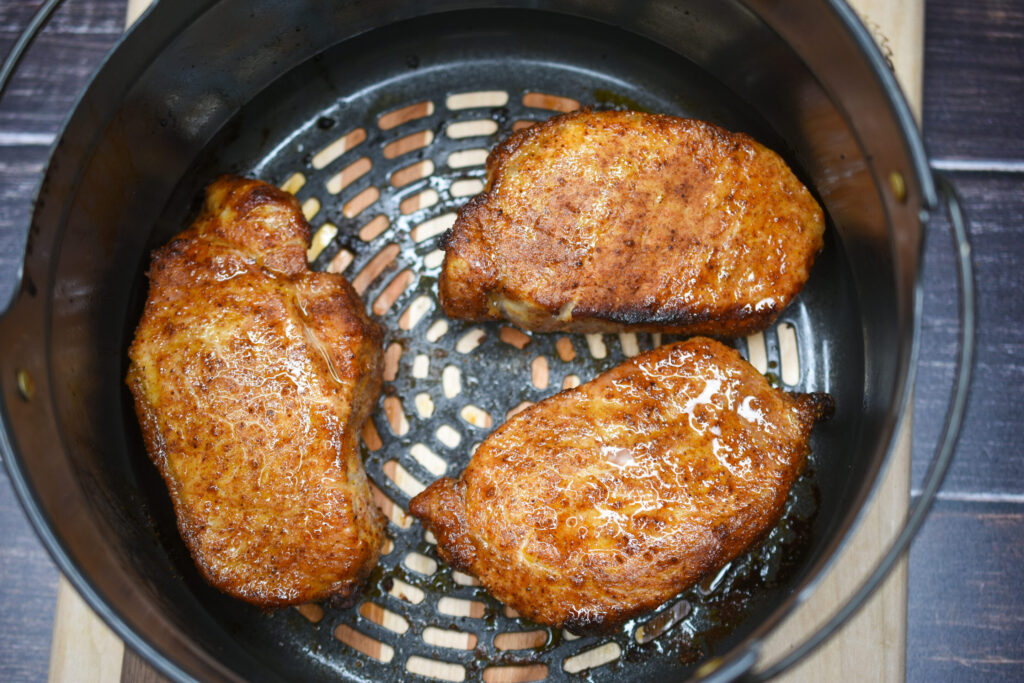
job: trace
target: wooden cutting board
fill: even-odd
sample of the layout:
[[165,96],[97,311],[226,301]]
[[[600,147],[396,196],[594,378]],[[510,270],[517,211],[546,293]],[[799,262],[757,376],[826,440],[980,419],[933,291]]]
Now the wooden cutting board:
[[[776,630],[766,643],[764,661],[773,661],[795,647],[840,605],[875,563],[884,545],[896,534],[908,507],[911,454],[911,420],[909,414],[900,427],[896,452],[874,501],[854,536],[813,595]],[[849,681],[903,681],[905,677],[907,600],[907,571],[905,559],[899,563],[873,599],[839,634],[782,679],[788,682]],[[161,681],[165,680],[132,652],[91,610],[62,576],[58,592],[49,671],[49,681]],[[923,56],[924,1],[914,0],[896,3],[885,0],[850,0],[889,58],[914,113],[920,118]],[[133,23],[153,0],[128,0],[127,25]]]

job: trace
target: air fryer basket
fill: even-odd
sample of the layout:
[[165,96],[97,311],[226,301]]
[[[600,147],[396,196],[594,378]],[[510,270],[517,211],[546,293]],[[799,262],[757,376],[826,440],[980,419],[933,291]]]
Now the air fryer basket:
[[[767,3],[542,3],[546,9],[455,2],[346,4],[332,9],[293,2],[161,2],[116,51],[79,104],[53,155],[33,221],[22,290],[1,325],[5,426],[15,455],[11,475],[62,567],[123,636],[173,676],[387,680],[418,674],[448,680],[523,681],[584,675],[595,681],[692,672],[708,654],[735,659],[780,619],[831,558],[858,514],[883,464],[904,398],[912,359],[914,292],[923,210],[935,202],[919,143],[908,131],[906,117],[848,30],[842,7],[784,10]],[[479,441],[511,412],[666,340],[656,335],[528,335],[504,325],[448,321],[437,306],[438,235],[449,226],[459,205],[481,189],[485,152],[514,129],[581,105],[638,109],[700,118],[749,133],[784,155],[824,204],[831,219],[825,246],[805,291],[770,330],[734,344],[787,391],[830,391],[838,407],[834,420],[815,429],[809,468],[795,488],[782,521],[758,547],[697,587],[608,637],[577,638],[527,622],[489,597],[474,581],[439,562],[431,537],[405,513],[409,499],[437,476],[459,473]],[[145,454],[123,380],[126,348],[144,303],[147,257],[193,217],[204,186],[223,171],[259,177],[296,193],[314,229],[310,265],[348,276],[387,331],[385,389],[364,439],[364,457],[378,503],[390,519],[388,548],[362,599],[351,609],[311,606],[265,613],[219,594],[202,581],[178,535],[166,490]],[[808,36],[807,23],[832,30],[828,41]]]

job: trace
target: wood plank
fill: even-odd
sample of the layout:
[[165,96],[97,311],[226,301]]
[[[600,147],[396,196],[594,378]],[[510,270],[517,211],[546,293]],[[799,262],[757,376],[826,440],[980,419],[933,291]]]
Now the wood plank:
[[[1021,390],[1024,380],[1024,271],[1020,265],[1024,260],[1024,174],[957,173],[949,176],[961,191],[969,218],[977,280],[978,325],[977,358],[970,402],[958,452],[944,485],[942,495],[957,496],[980,494],[1005,495],[1024,493],[1024,459],[1020,458]],[[916,487],[924,474],[931,449],[941,429],[952,375],[957,333],[956,290],[954,258],[944,218],[937,219],[930,228],[923,273],[925,315],[921,338],[919,374],[915,405],[915,445],[913,479]]]
[[1024,676],[1024,613],[1021,607],[1021,587],[1024,583],[1024,504],[939,501],[914,544],[911,555],[909,640],[914,656],[908,660],[908,681],[1020,681]]
[[1020,133],[1024,124],[1024,109],[1021,105],[1024,88],[1024,4],[1017,0],[929,0],[926,7],[925,104],[924,128],[932,156],[949,159],[978,160],[1010,160],[1024,163],[1024,137]]
[[72,683],[76,681],[116,681],[121,678],[122,662],[125,648],[122,642],[96,615],[78,594],[63,575],[59,583],[48,678],[50,683]]
[[0,627],[0,681],[40,681],[46,678],[56,600],[58,572],[26,518],[17,500],[4,467],[0,465],[0,526],[2,537],[0,544]]

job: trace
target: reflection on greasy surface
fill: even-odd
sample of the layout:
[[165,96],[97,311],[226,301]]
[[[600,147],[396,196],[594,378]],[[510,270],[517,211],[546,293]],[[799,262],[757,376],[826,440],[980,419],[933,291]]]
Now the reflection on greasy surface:
[[826,394],[791,394],[775,389],[734,350],[708,338],[697,338],[648,351],[606,372],[589,383],[553,396],[515,416],[483,442],[459,479],[441,478],[413,500],[409,509],[437,536],[440,555],[459,570],[475,574],[494,596],[535,621],[583,632],[602,632],[641,612],[653,608],[739,555],[778,522],[790,488],[803,467],[813,423],[830,415],[833,401]]
[[258,181],[223,176],[208,188],[205,209],[193,225],[153,254],[148,299],[131,348],[128,378],[150,457],[161,471],[174,503],[179,529],[206,580],[230,594],[258,605],[283,605],[351,595],[376,564],[383,537],[383,518],[373,502],[359,455],[359,433],[375,402],[381,386],[381,329],[366,317],[361,301],[343,276],[309,272],[305,257],[310,230],[294,197]]
[[438,290],[447,316],[475,320],[507,318],[525,329],[593,332],[629,329],[723,336],[742,336],[768,326],[804,286],[816,253],[822,249],[824,225],[822,209],[779,156],[747,136],[696,120],[631,112],[586,110],[554,118],[516,133],[495,148],[487,159],[487,183],[483,193],[464,206],[446,240],[446,255]]

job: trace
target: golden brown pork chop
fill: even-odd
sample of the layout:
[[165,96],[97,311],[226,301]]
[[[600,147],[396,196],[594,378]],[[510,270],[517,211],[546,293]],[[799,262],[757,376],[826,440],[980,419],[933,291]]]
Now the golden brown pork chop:
[[561,392],[516,415],[481,444],[459,479],[441,478],[412,500],[410,509],[437,538],[439,555],[457,569],[475,575],[494,596],[535,621],[582,632],[601,632],[662,603],[743,552],[778,521],[791,486],[803,465],[813,424],[831,411],[831,399],[825,394],[788,394],[775,388],[734,350],[709,339],[696,338],[639,355],[577,388]]
[[148,299],[129,352],[131,362],[127,377],[150,457],[161,472],[171,494],[180,531],[200,570],[211,584],[232,595],[257,605],[276,606],[350,595],[376,564],[383,537],[383,517],[372,501],[359,453],[359,434],[379,394],[381,379],[381,329],[366,316],[361,300],[342,276],[308,271],[305,252],[311,232],[294,197],[262,182],[225,176],[209,186],[204,210],[192,226],[153,254]]
[[439,282],[440,300],[448,317],[473,320],[508,319],[523,328],[542,331],[608,332],[627,329],[727,336],[744,335],[768,326],[803,287],[817,252],[822,248],[824,225],[821,208],[778,155],[747,136],[696,120],[631,112],[585,110],[556,117],[516,133],[495,148],[486,160],[487,182],[483,193],[464,206],[444,241],[446,255]]

